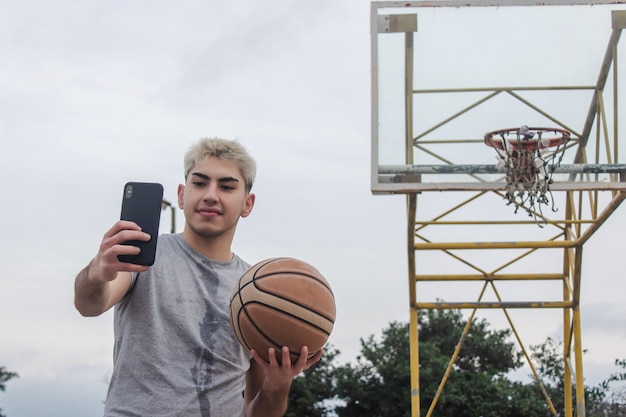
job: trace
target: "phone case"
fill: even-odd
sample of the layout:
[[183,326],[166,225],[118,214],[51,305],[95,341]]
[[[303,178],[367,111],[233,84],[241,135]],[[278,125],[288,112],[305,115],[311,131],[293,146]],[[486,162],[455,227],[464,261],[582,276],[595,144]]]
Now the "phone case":
[[160,217],[162,209],[163,193],[163,185],[155,183],[129,182],[124,187],[124,192],[120,219],[132,221],[138,224],[144,232],[148,233],[152,238],[148,241],[127,241],[123,244],[138,246],[142,251],[137,255],[119,255],[118,258],[121,262],[128,262],[134,264],[152,266],[155,260],[159,229]]

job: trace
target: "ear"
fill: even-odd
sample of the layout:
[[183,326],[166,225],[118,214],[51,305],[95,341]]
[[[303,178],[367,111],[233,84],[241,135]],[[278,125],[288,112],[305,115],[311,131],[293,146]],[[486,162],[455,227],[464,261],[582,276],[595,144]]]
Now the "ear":
[[177,193],[178,199],[178,205],[179,209],[183,210],[184,208],[183,200],[185,186],[183,184],[179,184],[178,187]]
[[241,217],[245,218],[246,217],[250,214],[254,206],[255,200],[255,194],[251,193],[248,193],[246,197],[241,215]]

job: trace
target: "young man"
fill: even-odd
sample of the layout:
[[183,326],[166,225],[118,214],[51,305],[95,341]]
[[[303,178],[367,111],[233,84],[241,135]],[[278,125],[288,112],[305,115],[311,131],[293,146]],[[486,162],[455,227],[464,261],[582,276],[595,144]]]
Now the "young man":
[[[255,351],[247,352],[239,344],[228,324],[229,297],[236,281],[250,266],[230,250],[239,218],[247,217],[253,209],[255,197],[251,192],[256,170],[255,162],[238,142],[219,139],[203,139],[189,149],[185,157],[185,184],[178,187],[178,204],[185,214],[185,227],[183,233],[159,236],[155,265],[148,267],[119,262],[118,254],[138,254],[139,248],[121,244],[129,240],[150,240],[134,222],[118,221],[104,236],[97,255],[75,280],[75,306],[83,316],[96,316],[115,306],[114,323],[115,340],[113,372],[105,406],[105,416],[279,417],[285,414],[292,379],[320,359],[322,352],[307,360],[308,348],[303,346],[298,360],[292,364],[287,347],[280,352],[269,349],[270,362],[265,362]],[[282,366],[277,363],[276,355],[282,355]]]

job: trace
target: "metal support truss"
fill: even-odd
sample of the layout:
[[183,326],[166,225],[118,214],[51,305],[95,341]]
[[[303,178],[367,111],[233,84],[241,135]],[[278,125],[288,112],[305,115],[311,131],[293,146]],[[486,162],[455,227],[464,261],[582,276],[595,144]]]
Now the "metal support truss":
[[[401,193],[406,195],[407,226],[408,280],[410,311],[411,417],[421,417],[421,406],[427,406],[426,417],[436,415],[437,404],[454,369],[454,364],[477,312],[486,309],[501,310],[506,319],[552,415],[585,417],[580,298],[581,293],[583,246],[626,198],[626,165],[618,162],[618,95],[617,46],[622,29],[626,26],[626,11],[614,11],[612,15],[613,28],[596,85],[557,87],[510,87],[461,89],[417,90],[413,89],[413,34],[416,30],[410,18],[403,15],[386,17],[385,31],[405,32],[405,165],[384,165],[376,163],[378,149],[376,139],[373,146],[372,193]],[[549,119],[557,126],[573,133],[569,152],[576,155],[557,169],[562,179],[552,184],[551,190],[558,194],[562,204],[559,217],[540,215],[543,221],[540,234],[528,233],[529,229],[538,230],[537,222],[527,217],[495,219],[477,214],[474,206],[478,200],[504,199],[504,183],[492,178],[499,173],[493,165],[458,165],[437,149],[438,144],[478,142],[482,139],[463,139],[429,140],[429,134],[500,94],[507,94]],[[557,410],[548,394],[513,318],[511,311],[524,309],[561,310],[563,323],[564,410]],[[469,311],[468,325],[461,335],[431,404],[422,404],[420,388],[419,332],[418,312],[423,309],[464,309]],[[524,90],[561,90],[580,89],[594,92],[586,116],[579,131],[518,94]],[[414,134],[413,103],[417,94],[483,92],[487,95],[421,133]],[[420,284],[459,282],[479,284],[474,298],[457,301],[426,301],[418,299]],[[512,282],[531,285],[551,281],[562,288],[557,297],[550,299],[510,300],[502,295],[501,286]],[[451,207],[438,206],[442,211],[425,217],[421,212],[422,200],[426,206],[436,193],[431,191],[453,191],[463,197]],[[544,253],[557,260],[558,267],[553,270],[536,272],[529,263],[531,258]],[[505,226],[530,237],[517,241],[515,232],[507,234],[514,239],[480,239],[495,231],[494,236]],[[419,165],[414,162],[420,153],[439,160],[441,165]],[[483,266],[475,253],[488,251],[497,265]],[[454,179],[464,176],[462,181],[426,181],[423,176],[452,175]],[[392,6],[428,6],[436,2],[387,2]],[[606,106],[604,94],[610,74],[612,87],[611,106]],[[442,1],[437,3],[438,7],[462,7],[462,2]],[[499,1],[481,1],[479,6],[501,6]],[[438,253],[446,262],[432,262],[432,253]],[[586,2],[547,2],[551,4],[590,4]],[[516,0],[515,5],[532,5],[528,1]],[[462,273],[452,268],[453,263],[463,266]],[[373,4],[372,27],[376,26],[375,8]],[[372,99],[376,101],[378,92],[375,87]],[[378,53],[374,41],[373,56]],[[487,290],[494,296],[486,298]],[[377,128],[374,116],[373,131]]]
[[[413,416],[420,416],[419,373],[419,341],[417,317],[419,309],[470,309],[469,324],[479,309],[501,309],[507,320],[519,346],[553,415],[557,414],[510,314],[510,309],[562,309],[563,313],[565,416],[572,417],[572,391],[576,390],[576,416],[585,416],[580,309],[581,278],[583,245],[617,208],[626,197],[626,192],[613,192],[611,200],[601,209],[596,191],[567,191],[566,196],[565,218],[558,220],[550,220],[548,226],[556,231],[543,240],[527,241],[486,241],[442,242],[426,237],[430,234],[436,235],[436,228],[455,226],[457,236],[475,235],[477,228],[498,228],[504,225],[537,227],[532,221],[506,222],[472,220],[448,221],[446,219],[460,213],[475,200],[492,192],[481,192],[472,195],[458,205],[436,217],[428,220],[417,220],[417,194],[407,194],[407,212],[409,223],[409,292],[411,309],[410,328],[412,374]],[[419,284],[430,282],[461,282],[481,283],[481,287],[476,299],[457,302],[433,301],[419,301],[417,297]],[[549,300],[508,301],[501,296],[499,290],[500,284],[513,281],[524,282],[531,284],[541,281],[561,282],[562,287],[562,298]],[[561,253],[563,269],[548,272],[506,273],[506,269],[516,267],[523,270],[531,256],[542,251],[550,251],[552,256]],[[438,251],[449,257],[451,262],[459,262],[472,269],[471,273],[446,273],[451,263],[441,263],[441,273],[420,273],[420,265],[431,251]],[[459,342],[440,384],[437,394],[428,409],[426,416],[436,415],[436,406],[451,372],[457,356],[469,331],[469,325],[459,337]],[[485,269],[468,254],[478,250],[492,252],[492,258],[501,259],[501,265],[491,269]],[[496,296],[495,301],[483,301],[488,288]],[[590,213],[588,218],[582,213]]]

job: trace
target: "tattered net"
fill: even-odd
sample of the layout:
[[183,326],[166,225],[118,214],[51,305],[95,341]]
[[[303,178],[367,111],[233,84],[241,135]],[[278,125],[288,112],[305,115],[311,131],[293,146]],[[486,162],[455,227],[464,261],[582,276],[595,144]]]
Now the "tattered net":
[[515,204],[515,213],[522,206],[528,214],[538,220],[543,217],[542,205],[550,206],[553,212],[557,211],[550,188],[553,173],[560,164],[570,137],[570,132],[556,128],[542,128],[524,126],[520,128],[504,129],[486,133],[484,143],[497,151],[498,168],[504,170],[506,177],[506,188],[505,197],[509,204]]

